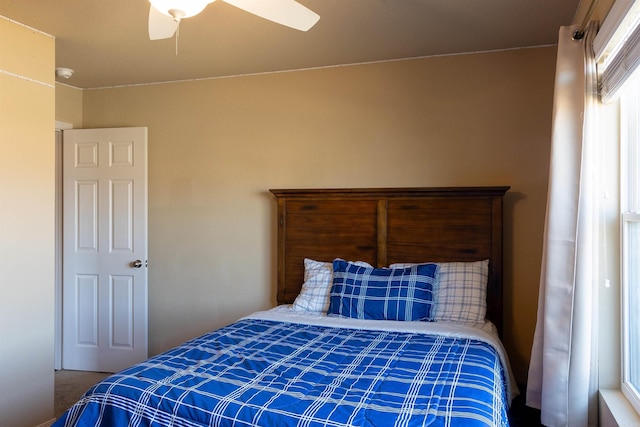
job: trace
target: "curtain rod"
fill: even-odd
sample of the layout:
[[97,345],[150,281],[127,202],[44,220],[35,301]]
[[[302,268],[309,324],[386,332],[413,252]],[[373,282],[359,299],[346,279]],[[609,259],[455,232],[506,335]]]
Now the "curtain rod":
[[580,27],[573,32],[572,37],[573,40],[580,40],[584,37],[586,28],[594,11],[596,5],[599,0],[591,0],[591,3],[587,11]]

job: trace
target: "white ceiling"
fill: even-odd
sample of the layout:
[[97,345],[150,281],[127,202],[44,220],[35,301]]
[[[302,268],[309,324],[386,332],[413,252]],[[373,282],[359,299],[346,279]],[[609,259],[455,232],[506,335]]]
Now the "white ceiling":
[[58,81],[79,88],[92,88],[251,74],[428,56],[496,50],[556,44],[559,26],[572,24],[580,0],[298,0],[321,16],[320,20],[309,32],[302,32],[278,25],[250,14],[219,0],[211,4],[199,15],[182,21],[176,56],[176,39],[150,41],[147,32],[149,0],[0,0],[0,15],[56,36],[56,66],[72,68],[76,71],[71,79]]

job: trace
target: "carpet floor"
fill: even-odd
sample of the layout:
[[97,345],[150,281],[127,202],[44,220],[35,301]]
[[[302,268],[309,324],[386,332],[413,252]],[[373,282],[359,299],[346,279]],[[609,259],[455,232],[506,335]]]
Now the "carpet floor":
[[105,373],[63,370],[55,371],[55,388],[54,415],[56,419],[58,418],[70,407],[93,385],[111,374]]

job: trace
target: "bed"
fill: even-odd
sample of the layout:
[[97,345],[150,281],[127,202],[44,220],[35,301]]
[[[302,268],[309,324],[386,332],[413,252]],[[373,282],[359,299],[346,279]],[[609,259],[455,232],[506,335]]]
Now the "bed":
[[273,309],[254,313],[118,373],[93,386],[54,426],[437,426],[461,425],[478,426],[508,425],[507,409],[517,390],[500,337],[502,332],[502,198],[508,187],[467,187],[463,188],[427,188],[270,190],[276,200],[277,246],[277,304]]

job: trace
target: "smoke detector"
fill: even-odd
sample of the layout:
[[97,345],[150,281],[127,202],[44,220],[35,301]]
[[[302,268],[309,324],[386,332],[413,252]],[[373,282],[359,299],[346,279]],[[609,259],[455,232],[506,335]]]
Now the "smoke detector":
[[56,77],[59,77],[67,79],[71,77],[73,75],[74,71],[73,69],[61,67],[56,67],[55,72]]

